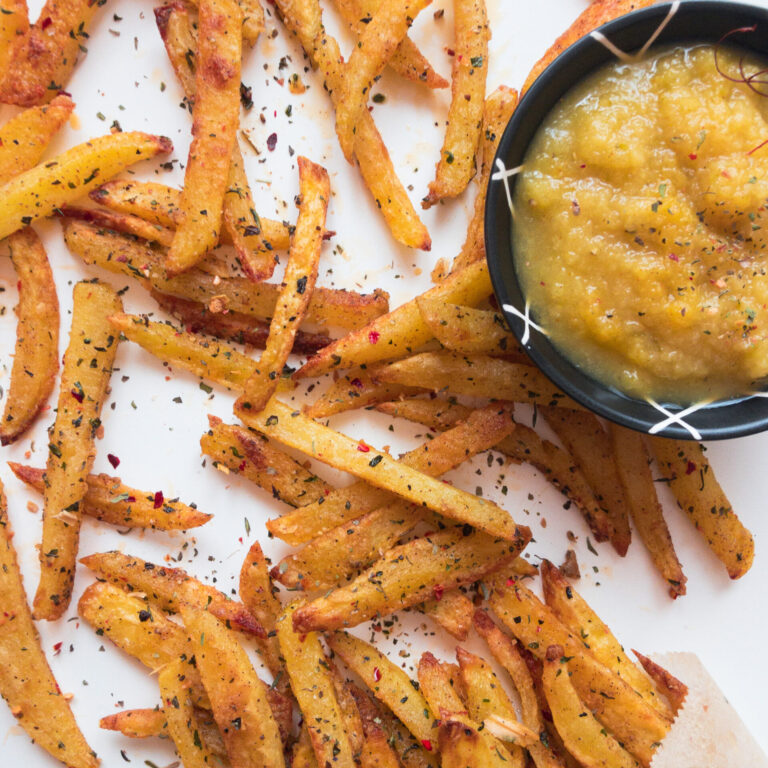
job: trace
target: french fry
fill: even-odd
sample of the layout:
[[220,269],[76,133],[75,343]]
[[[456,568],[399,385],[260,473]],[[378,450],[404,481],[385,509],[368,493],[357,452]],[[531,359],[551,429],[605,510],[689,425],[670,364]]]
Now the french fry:
[[441,758],[441,765],[445,768],[465,768],[470,765],[474,768],[501,768],[510,764],[509,756],[502,756],[499,752],[499,748],[492,748],[488,740],[484,738],[484,734],[460,720],[447,718],[440,721],[438,742]]
[[493,503],[442,483],[394,459],[384,452],[377,452],[370,447],[309,419],[273,398],[266,409],[257,414],[250,413],[245,405],[235,410],[245,424],[282,443],[305,453],[329,465],[344,470],[373,485],[396,494],[402,498],[464,523],[468,523],[487,533],[505,538],[521,549],[530,538],[530,532],[526,527],[517,525],[508,513]]
[[405,38],[412,21],[432,0],[381,0],[372,16],[365,25],[344,69],[344,76],[341,83],[341,93],[336,104],[336,129],[342,151],[349,162],[354,162],[355,128],[367,103],[369,93],[375,78],[380,74],[398,46]]
[[484,0],[457,0],[454,5],[454,50],[452,80],[452,98],[448,116],[446,134],[437,166],[435,180],[429,184],[429,192],[421,206],[427,209],[444,198],[458,196],[465,189],[475,172],[475,157],[480,141],[484,107],[490,32]]
[[207,611],[241,632],[263,638],[266,634],[263,628],[241,603],[230,599],[227,595],[189,575],[182,569],[156,565],[136,557],[113,551],[93,554],[82,558],[81,562],[99,577],[130,591],[142,592],[162,609],[171,613],[178,613],[184,605]]
[[30,612],[12,540],[13,535],[8,518],[4,491],[0,483],[0,589],[3,595],[3,608],[5,620],[0,626],[0,692],[18,723],[35,742],[64,764],[73,768],[96,768],[99,762],[77,725],[66,698],[60,690],[41,647],[39,636]]
[[400,768],[401,764],[393,748],[389,745],[388,738],[383,730],[380,729],[365,736],[362,751],[360,757],[360,763],[362,768]]
[[[66,95],[58,95],[49,104],[27,109],[5,123],[0,130],[0,183],[5,184],[15,176],[34,167],[39,161],[52,138],[70,117],[75,106],[74,102]],[[0,36],[9,18],[18,19],[21,11],[17,9],[10,14],[0,13]],[[0,72],[6,71],[3,67]]]
[[[174,499],[165,499],[163,492],[149,493],[123,485],[120,479],[104,474],[91,474],[86,477],[87,489],[80,505],[80,510],[82,514],[113,525],[132,528],[146,528],[162,530],[185,530],[203,525],[213,516]],[[14,462],[8,462],[10,469],[20,480],[41,493],[45,490],[44,470],[22,465]]]
[[98,283],[80,282],[75,287],[69,344],[65,354],[55,422],[49,434],[49,452],[44,481],[45,485],[42,544],[39,553],[41,572],[37,592],[34,599],[35,618],[51,620],[59,618],[68,607],[73,585],[82,512],[80,506],[87,490],[87,479],[95,457],[94,441],[118,343],[107,321],[108,315],[123,308],[119,298],[110,287]]
[[619,476],[622,483],[635,529],[646,547],[656,568],[669,585],[669,594],[673,599],[686,594],[686,577],[679,562],[661,506],[658,500],[650,469],[650,457],[643,438],[636,432],[609,422],[608,427]]
[[348,738],[354,759],[359,762],[364,742],[364,737],[362,720],[351,690],[350,684],[345,681],[336,666],[331,662],[330,666],[335,695],[338,703],[342,718],[344,730]]
[[651,437],[651,446],[661,470],[678,502],[678,506],[685,512],[698,531],[702,534],[709,547],[725,566],[731,579],[741,578],[751,567],[754,556],[754,542],[751,534],[739,520],[718,482],[699,444],[656,437]]
[[167,247],[171,244],[174,234],[172,230],[128,214],[118,213],[103,209],[65,205],[60,210],[61,214],[66,217],[87,222],[99,228],[110,229],[120,233],[134,236],[150,242],[156,242]]
[[293,346],[296,332],[306,313],[316,282],[326,216],[330,195],[330,183],[326,170],[303,157],[298,157],[301,204],[282,287],[270,325],[269,336],[263,353],[245,385],[245,390],[236,403],[236,408],[247,403],[255,411],[261,411],[277,388],[277,382]]
[[597,418],[591,413],[566,409],[543,408],[542,413],[546,421],[569,451],[593,490],[598,501],[607,514],[611,527],[609,538],[614,548],[621,557],[625,556],[631,540],[628,512],[628,504],[618,472],[617,463],[609,436]]
[[0,90],[4,84],[5,77],[18,50],[25,42],[29,32],[29,18],[26,0],[4,0],[0,5],[0,74]]
[[327,636],[327,642],[332,651],[343,660],[345,664],[361,678],[374,694],[376,698],[385,704],[422,745],[426,742],[434,746],[437,742],[437,733],[434,723],[434,717],[425,698],[414,685],[406,673],[372,645],[346,632],[335,632]]
[[[243,41],[252,47],[257,41],[259,36],[264,28],[264,12],[258,0],[237,0],[238,4],[243,16],[242,29],[242,33]],[[191,0],[195,6],[199,6],[201,0]]]
[[293,617],[297,631],[327,631],[345,626],[354,626],[378,614],[383,616],[423,602],[433,596],[436,588],[446,590],[479,580],[489,573],[503,566],[517,556],[525,540],[515,543],[492,538],[478,531],[467,534],[459,527],[409,541],[390,550],[368,570],[347,584],[309,603],[296,611]]
[[7,445],[20,437],[29,427],[45,405],[52,391],[58,368],[59,306],[53,274],[44,248],[37,234],[29,227],[12,234],[8,240],[10,254],[18,280],[19,294],[17,336],[9,389],[0,426],[0,444]]
[[302,603],[294,602],[287,607],[277,623],[278,640],[291,683],[291,687],[301,710],[319,766],[329,764],[343,768],[353,768],[355,764],[350,743],[344,729],[342,715],[335,693],[328,661],[315,632],[299,633],[293,629],[293,618]]
[[47,103],[65,88],[77,61],[83,41],[88,39],[87,28],[101,4],[88,0],[47,0],[35,24],[31,26],[23,37],[23,41],[12,57],[0,90],[0,102],[26,106]]
[[[407,356],[429,341],[434,336],[420,314],[417,301],[413,299],[355,332],[340,339],[321,351],[294,374],[295,378],[321,375],[335,369],[344,369]],[[471,306],[485,299],[492,291],[487,265],[483,262],[477,262],[464,270],[460,270],[424,294],[425,298]]]
[[166,270],[170,276],[183,272],[196,264],[219,240],[224,197],[229,177],[229,166],[239,124],[240,72],[243,15],[234,0],[201,0],[199,9],[198,60],[196,71],[196,89],[193,113],[192,139],[180,204],[181,217],[165,262]]
[[643,672],[628,658],[619,642],[607,626],[587,603],[573,588],[552,563],[545,559],[540,566],[543,590],[546,604],[574,636],[580,637],[588,646],[595,658],[622,678],[663,716],[671,722],[674,713],[659,694],[650,678]]
[[291,758],[291,768],[319,768],[306,723],[303,723],[300,729],[299,737],[293,746]]
[[[403,78],[416,82],[422,82],[428,87],[434,89],[448,87],[449,83],[434,70],[418,48],[409,37],[405,37],[389,59],[387,63],[390,68]],[[379,6],[377,0],[334,0],[334,4],[340,15],[355,35],[359,37],[364,29],[368,19],[372,18]]]
[[166,138],[138,132],[127,132],[108,135],[91,140],[67,150],[50,161],[19,174],[0,187],[0,239],[39,219],[50,215],[56,210],[82,196],[104,180],[110,178],[134,163],[172,150],[172,143]]
[[233,768],[255,768],[259,766],[284,766],[282,743],[278,727],[269,704],[266,686],[256,674],[247,655],[234,635],[228,631],[216,616],[203,608],[181,604],[181,614],[192,645],[195,649],[196,666],[209,697],[214,717],[222,735],[228,756]]
[[646,656],[633,649],[633,652],[649,676],[654,681],[658,688],[666,697],[671,705],[676,716],[684,704],[688,691],[688,687],[665,669]]
[[455,638],[462,642],[466,640],[472,625],[472,618],[475,610],[472,602],[468,597],[458,590],[451,590],[446,593],[424,603],[421,607],[424,613]]
[[277,448],[262,436],[239,426],[225,424],[217,417],[209,416],[210,431],[204,434],[200,441],[202,451],[213,458],[219,468],[223,465],[233,472],[242,474],[248,479],[269,492],[276,498],[296,507],[308,505],[333,492],[329,486],[294,459]]
[[545,658],[543,677],[543,685],[554,723],[567,749],[586,768],[633,768],[638,765],[634,759],[611,734],[607,732],[584,705],[574,687],[570,677],[569,667],[561,646],[549,646]]

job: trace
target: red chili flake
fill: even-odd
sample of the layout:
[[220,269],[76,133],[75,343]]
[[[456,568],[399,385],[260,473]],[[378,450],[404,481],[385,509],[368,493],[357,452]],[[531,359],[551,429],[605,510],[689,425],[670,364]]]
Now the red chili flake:
[[355,378],[349,383],[353,386],[357,388],[362,389],[363,385],[362,381],[358,378]]
[[433,594],[435,600],[440,601],[444,593],[444,587],[441,585],[437,585],[433,587]]
[[424,739],[420,741],[422,745],[427,751],[432,751],[432,745],[430,740],[428,739]]
[[164,496],[162,491],[157,491],[154,496],[154,500],[153,507],[154,509],[158,509],[162,507],[164,500]]
[[382,627],[380,623],[377,623],[372,625],[372,630],[375,632],[380,632],[382,631]]
[[132,496],[128,496],[125,500],[126,502],[131,503],[135,503],[136,501],[136,497]]
[[84,399],[84,392],[81,390],[73,389],[71,391],[71,395],[78,401],[76,402],[82,403]]
[[61,651],[63,643],[61,642],[58,642],[53,645],[54,655],[58,655]]
[[375,344],[379,341],[380,336],[379,332],[375,331],[371,331],[368,335],[368,339],[370,344]]
[[274,151],[277,143],[277,133],[272,133],[267,139],[267,149],[270,151]]
[[687,464],[686,471],[686,475],[689,475],[695,472],[697,468],[695,463],[691,461],[688,461]]
[[357,447],[357,450],[364,453],[368,453],[370,451],[370,447],[367,445],[363,443],[359,443]]
[[244,459],[238,467],[238,471],[242,472],[245,470],[246,466],[246,462]]
[[52,23],[52,19],[51,17],[47,17],[41,21],[40,25],[42,30],[44,30],[48,28]]
[[676,254],[672,253],[669,256],[670,259],[676,262],[679,262],[679,258]]
[[116,456],[114,454],[108,453],[107,458],[112,467],[116,469],[120,463],[120,459]]
[[695,153],[690,153],[688,157],[692,161],[697,159],[697,154]]
[[515,584],[515,579],[510,577],[510,578],[507,579],[506,585],[509,586],[514,586]]
[[378,682],[380,681],[382,676],[381,672],[378,667],[375,667],[373,671],[373,678],[374,682]]

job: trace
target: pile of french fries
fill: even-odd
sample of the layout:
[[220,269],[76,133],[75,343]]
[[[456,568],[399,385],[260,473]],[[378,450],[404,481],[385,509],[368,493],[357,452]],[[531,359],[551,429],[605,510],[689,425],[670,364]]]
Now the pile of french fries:
[[[72,602],[82,515],[127,529],[182,530],[205,525],[212,516],[161,493],[133,489],[117,477],[91,473],[116,351],[124,340],[237,395],[233,425],[212,416],[200,448],[218,470],[243,476],[289,507],[265,528],[294,549],[273,567],[255,541],[241,568],[238,601],[179,569],[118,552],[91,553],[79,561],[97,577],[77,603],[81,619],[157,675],[160,703],[107,716],[100,725],[132,737],[170,737],[184,766],[447,766],[647,766],[685,697],[685,686],[647,658],[633,663],[605,625],[550,562],[541,564],[544,604],[522,582],[539,571],[521,556],[532,533],[501,506],[439,479],[479,453],[494,449],[513,462],[532,464],[580,510],[595,539],[626,555],[633,524],[673,597],[685,594],[685,578],[655,491],[651,456],[681,506],[734,579],[749,571],[754,553],[752,538],[733,511],[699,445],[643,436],[600,421],[562,393],[534,366],[492,306],[483,230],[485,193],[499,139],[517,103],[518,92],[503,86],[486,96],[489,30],[484,0],[454,0],[452,94],[443,146],[423,207],[461,195],[475,176],[479,190],[464,245],[450,267],[441,262],[433,288],[390,311],[386,292],[364,294],[316,286],[332,186],[325,167],[298,157],[298,215],[294,223],[265,219],[256,212],[238,142],[241,64],[265,26],[259,0],[173,0],[155,9],[158,33],[190,106],[192,139],[182,189],[117,176],[132,164],[173,150],[165,137],[118,130],[45,159],[46,147],[76,106],[64,90],[97,2],[50,0],[32,25],[23,0],[0,0],[0,102],[26,107],[0,129],[0,237],[6,240],[19,281],[17,345],[0,431],[3,446],[19,439],[46,407],[57,377],[60,383],[45,469],[11,463],[13,474],[44,497],[39,582],[30,610],[21,580],[4,498],[0,489],[0,581],[5,599],[0,631],[0,692],[27,733],[62,763],[78,768],[98,765],[43,655],[33,619],[60,620]],[[274,0],[280,16],[322,76],[335,109],[335,128],[345,157],[357,165],[396,241],[426,251],[432,242],[399,179],[367,107],[372,85],[386,67],[429,88],[448,87],[408,36],[409,25],[430,0],[335,0],[357,41],[347,62],[324,25],[319,0]],[[384,653],[345,630],[411,608],[420,610],[461,643],[476,631],[519,695],[517,708],[485,660],[459,647],[456,666],[423,654],[416,683]],[[84,262],[136,280],[181,327],[125,312],[119,293],[98,279],[76,283],[67,347],[59,375],[59,305],[51,266],[33,223],[59,215],[66,246]],[[401,457],[329,427],[329,416],[369,407],[430,427],[430,439]],[[649,0],[596,0],[537,65],[525,86],[561,50],[592,28]],[[319,398],[299,410],[279,398],[298,381],[330,373],[334,380]],[[516,404],[530,404],[555,432],[559,446],[514,420]],[[295,458],[297,452],[357,478],[350,486],[333,487]],[[254,647],[273,680],[260,678],[246,650]],[[284,277],[272,283],[277,251],[288,251]],[[308,358],[294,373],[286,366],[292,352]],[[284,605],[276,584],[297,593]]]

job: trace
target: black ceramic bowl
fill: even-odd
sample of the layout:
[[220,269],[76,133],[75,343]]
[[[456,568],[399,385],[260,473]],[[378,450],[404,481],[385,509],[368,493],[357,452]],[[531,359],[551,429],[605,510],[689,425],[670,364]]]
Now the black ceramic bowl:
[[[505,309],[504,313],[508,323],[532,359],[551,380],[574,399],[601,416],[635,430],[676,438],[712,440],[737,437],[768,429],[768,398],[755,395],[720,401],[703,406],[688,408],[669,403],[653,404],[630,396],[594,379],[562,355],[546,336],[528,325],[521,316]],[[513,221],[507,195],[513,195],[516,177],[501,178],[500,168],[513,169],[521,165],[529,144],[542,121],[563,95],[598,67],[617,59],[605,46],[588,35],[564,51],[538,78],[520,102],[501,139],[488,191],[485,213],[485,237],[487,257],[494,290],[500,306],[510,305],[523,315],[526,303],[515,269],[512,244]],[[768,10],[745,4],[712,0],[683,0],[653,46],[698,42],[716,43],[734,29],[756,25],[754,32],[735,35],[728,42],[768,58]],[[629,54],[641,49],[658,28],[670,11],[671,3],[664,3],[625,15],[600,27],[599,31],[618,48]],[[536,321],[535,313],[531,312],[530,319]]]

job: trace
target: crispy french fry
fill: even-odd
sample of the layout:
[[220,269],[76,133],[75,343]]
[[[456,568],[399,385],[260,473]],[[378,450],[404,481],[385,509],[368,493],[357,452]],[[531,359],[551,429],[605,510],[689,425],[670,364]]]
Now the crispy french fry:
[[573,588],[552,563],[545,559],[540,566],[543,590],[546,604],[569,630],[574,635],[582,638],[597,659],[623,679],[664,717],[671,721],[673,717],[673,712],[659,694],[650,678],[643,672],[628,658],[619,642],[607,626],[587,603]]
[[627,501],[618,472],[616,459],[608,434],[594,414],[583,411],[546,407],[541,411],[546,421],[569,451],[593,490],[598,501],[607,514],[611,527],[609,538],[614,548],[620,556],[625,556],[631,540]]
[[172,145],[169,139],[139,132],[126,132],[106,135],[73,147],[50,161],[19,174],[0,187],[0,239],[41,218],[52,214],[55,210],[85,194],[98,183],[113,176],[136,162],[171,151]]
[[265,630],[241,603],[230,599],[224,593],[190,576],[182,569],[156,565],[136,557],[113,551],[93,554],[82,558],[81,562],[100,577],[128,590],[141,592],[165,611],[176,613],[185,605],[207,611],[239,631],[258,637],[265,637]]
[[419,604],[434,595],[435,588],[446,590],[479,580],[485,575],[503,566],[517,556],[525,539],[515,543],[492,538],[477,531],[467,534],[459,527],[409,541],[390,550],[368,570],[344,586],[303,606],[294,615],[295,628],[300,631],[329,630],[358,624],[378,614],[387,615],[397,610]]
[[335,694],[333,681],[328,662],[317,635],[313,632],[301,633],[294,630],[293,619],[300,607],[301,602],[294,602],[287,607],[277,623],[278,640],[294,693],[308,729],[312,745],[319,766],[329,764],[343,768],[351,768],[355,765],[351,746],[343,725],[342,714]]
[[[242,29],[242,33],[243,41],[252,47],[257,41],[259,36],[264,28],[264,12],[258,0],[237,0],[239,6],[243,16]],[[191,0],[195,6],[199,6],[201,0]]]
[[475,610],[472,602],[468,597],[458,590],[451,590],[446,593],[424,603],[421,607],[424,613],[455,638],[460,641],[466,640],[472,625],[472,618]]
[[153,224],[130,214],[118,213],[103,209],[65,205],[60,210],[61,214],[69,218],[85,221],[98,227],[110,229],[125,234],[141,238],[149,242],[156,242],[166,247],[170,246],[174,235],[173,231],[157,224]]
[[306,313],[316,282],[326,216],[330,195],[330,182],[325,169],[303,157],[298,157],[301,204],[282,287],[270,325],[269,335],[264,351],[245,385],[245,390],[236,403],[236,408],[246,403],[255,411],[261,411],[277,388],[277,382],[293,346],[298,327]]
[[300,729],[299,737],[293,746],[291,758],[291,768],[319,768],[306,723],[303,723]]
[[475,157],[480,141],[484,107],[490,33],[484,0],[457,0],[454,4],[454,50],[452,80],[452,101],[449,109],[446,133],[437,167],[435,180],[430,183],[428,196],[421,203],[425,209],[445,198],[458,196],[465,189],[475,172]]
[[396,494],[402,498],[464,523],[468,523],[487,533],[505,538],[521,549],[531,536],[527,527],[517,525],[508,513],[493,503],[442,483],[394,459],[384,452],[377,452],[368,446],[309,419],[273,398],[266,409],[255,415],[244,406],[235,410],[245,424],[284,444],[297,449],[329,465],[350,472],[365,481]]
[[210,431],[201,437],[201,450],[215,460],[219,469],[223,465],[233,472],[242,474],[252,482],[268,491],[276,498],[296,507],[308,505],[333,492],[332,488],[292,458],[277,448],[263,436],[238,426],[224,424],[218,417],[209,416]]
[[94,441],[117,347],[118,341],[107,321],[109,315],[122,309],[121,301],[112,288],[98,283],[80,282],[74,288],[74,302],[69,343],[64,359],[56,418],[50,434],[48,461],[44,479],[45,485],[42,544],[39,552],[41,571],[39,584],[34,600],[35,618],[53,620],[60,617],[69,605],[74,577],[82,511],[80,506],[87,490],[87,479],[95,457]]
[[667,698],[672,707],[675,715],[679,712],[683,705],[687,696],[688,691],[688,687],[665,669],[652,660],[633,649],[633,652],[651,679],[655,682],[658,688]]
[[229,166],[239,124],[240,72],[243,15],[234,0],[200,0],[198,45],[199,55],[196,71],[196,86],[192,132],[193,138],[185,173],[185,181],[180,203],[181,217],[165,262],[166,271],[172,276],[191,268],[218,243],[225,192],[229,177]]
[[100,763],[77,726],[67,700],[60,690],[41,647],[39,636],[30,612],[12,540],[13,535],[8,518],[4,491],[0,483],[0,588],[2,592],[5,620],[0,626],[0,693],[6,701],[18,723],[34,741],[54,757],[72,768],[94,768]]
[[[334,369],[344,369],[407,356],[434,337],[419,310],[417,299],[414,299],[330,345],[308,361],[294,376],[298,378],[320,375]],[[487,265],[482,261],[457,272],[438,285],[423,294],[425,298],[471,306],[485,299],[492,291]]]
[[[200,526],[209,521],[212,516],[174,499],[166,500],[162,492],[150,493],[125,486],[120,479],[105,474],[90,475],[86,479],[87,489],[80,505],[81,514],[115,525],[133,528],[147,528],[163,530],[184,530]],[[20,480],[41,493],[45,490],[44,470],[18,464],[14,462],[8,462],[10,469]]]
[[24,43],[29,32],[29,18],[26,0],[3,0],[0,4],[0,74],[0,90],[3,86],[5,78],[10,68],[11,64],[19,49]]
[[214,717],[222,735],[228,756],[233,768],[256,768],[260,766],[284,766],[283,751],[279,730],[270,708],[266,686],[256,674],[247,655],[234,635],[228,631],[216,616],[203,608],[181,604],[181,614],[190,638],[190,643],[195,649],[196,666],[209,697]]
[[[5,123],[0,130],[0,183],[5,184],[15,176],[34,167],[39,161],[52,138],[69,118],[75,106],[74,102],[66,95],[58,95],[47,105],[27,109]],[[2,33],[3,25],[10,16],[15,18],[19,17],[19,10],[15,10],[10,14],[0,13],[0,37]]]
[[644,441],[638,432],[609,423],[608,428],[618,471],[635,529],[648,550],[656,568],[669,585],[669,594],[673,599],[686,594],[686,577],[679,562],[661,506],[658,500],[650,469],[650,457]]
[[400,768],[401,764],[394,750],[389,744],[387,734],[381,729],[365,735],[362,751],[360,757],[360,763],[362,768]]
[[327,642],[332,651],[343,660],[345,664],[361,678],[370,689],[378,700],[382,701],[402,722],[419,742],[424,743],[436,744],[437,736],[433,715],[425,698],[415,687],[406,673],[372,645],[346,632],[335,632],[327,636]]
[[348,738],[354,759],[359,762],[363,748],[364,738],[362,720],[351,690],[350,684],[346,682],[335,665],[331,662],[330,666],[335,695],[338,703],[342,718],[344,730]]
[[484,734],[460,720],[447,718],[440,721],[438,742],[441,758],[441,765],[445,768],[465,768],[470,765],[474,768],[489,768],[509,765],[509,757],[500,755],[497,748],[492,748],[488,740],[484,738]]
[[685,512],[698,531],[702,534],[711,550],[725,566],[731,579],[741,578],[751,567],[754,556],[754,542],[751,534],[739,520],[718,482],[700,444],[652,437],[651,445],[661,470],[678,502],[678,506]]
[[29,427],[45,405],[52,391],[58,369],[59,305],[52,271],[44,248],[37,234],[29,227],[12,234],[8,240],[11,257],[18,280],[19,294],[17,336],[9,389],[0,426],[0,444],[6,445],[18,439]]
[[341,93],[336,104],[336,129],[342,151],[349,162],[354,161],[355,128],[366,105],[374,80],[382,71],[400,43],[404,40],[411,24],[416,16],[432,0],[381,0],[372,16],[365,25],[345,67],[341,87]]

